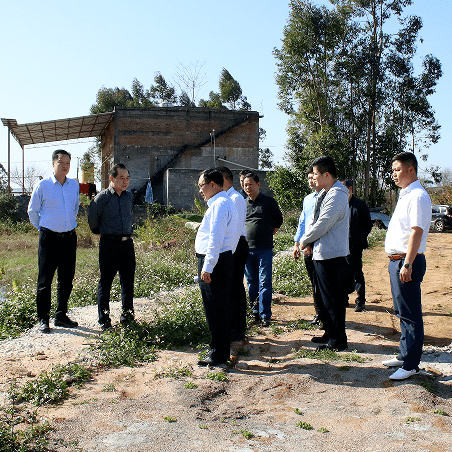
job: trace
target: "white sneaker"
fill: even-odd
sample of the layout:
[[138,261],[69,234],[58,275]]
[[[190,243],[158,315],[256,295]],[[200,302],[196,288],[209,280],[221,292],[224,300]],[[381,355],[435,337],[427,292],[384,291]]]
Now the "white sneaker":
[[393,380],[403,380],[408,378],[414,375],[419,373],[419,369],[406,370],[402,368],[399,368],[396,372],[392,374],[389,378]]
[[403,361],[398,359],[398,357],[397,357],[390,358],[392,359],[382,361],[382,364],[387,367],[398,367],[402,366],[404,362]]

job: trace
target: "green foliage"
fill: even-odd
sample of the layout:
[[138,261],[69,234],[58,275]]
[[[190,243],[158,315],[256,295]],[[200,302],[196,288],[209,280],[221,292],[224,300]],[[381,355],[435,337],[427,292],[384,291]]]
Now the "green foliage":
[[365,362],[365,359],[359,356],[356,352],[350,353],[344,353],[340,354],[334,351],[326,349],[324,350],[318,350],[300,349],[297,351],[292,349],[292,353],[294,353],[294,358],[298,359],[301,358],[315,359],[320,360],[326,362],[331,361],[335,361],[356,362],[361,363]]
[[7,221],[11,221],[16,220],[17,210],[17,203],[14,195],[8,193],[0,190],[0,221],[2,222]]
[[298,427],[305,430],[311,430],[313,429],[312,425],[306,422],[301,421],[296,424],[297,428]]
[[240,432],[245,439],[249,440],[253,438],[254,436],[254,434],[252,432],[248,431],[245,429],[241,429]]
[[36,305],[36,295],[34,283],[32,283],[19,287],[17,283],[14,281],[11,289],[7,291],[4,296],[4,300],[0,305],[0,340],[5,339],[18,337],[24,331],[32,327],[37,322]]
[[290,252],[286,254],[280,255],[275,258],[273,262],[273,291],[276,293],[281,293],[293,297],[302,297],[307,296],[312,292],[311,283],[304,264],[303,259],[295,260]]
[[211,372],[207,374],[206,374],[205,378],[210,379],[208,380],[223,382],[223,381],[227,381],[228,379],[225,373],[221,372]]
[[222,101],[227,104],[230,108],[234,110],[237,102],[242,94],[242,90],[239,83],[237,82],[225,68],[223,68],[220,77],[219,82],[220,96]]
[[276,166],[275,170],[267,173],[267,178],[269,185],[275,194],[275,198],[280,206],[281,210],[286,211],[297,209],[301,211],[304,197],[310,192],[304,174],[300,172],[287,167],[280,166]]
[[90,347],[93,354],[98,360],[100,364],[111,367],[129,366],[132,367],[136,365],[140,362],[150,362],[155,360],[154,344],[152,342],[152,335],[149,330],[149,325],[135,323],[126,328],[119,328],[104,332]]
[[35,379],[26,383],[22,388],[18,388],[14,385],[10,388],[9,395],[12,400],[16,403],[24,401],[30,402],[37,406],[48,404],[58,403],[68,397],[69,393],[68,386],[72,384],[79,384],[91,379],[91,372],[83,366],[75,363],[64,365],[58,365],[50,371],[44,371]]
[[[415,16],[403,16],[403,10],[411,3],[404,0],[372,0],[368,1],[340,0],[331,2],[332,6],[318,6],[309,1],[294,1],[290,3],[289,17],[283,32],[282,47],[274,50],[278,68],[276,77],[280,109],[289,115],[287,131],[289,135],[287,158],[293,168],[303,172],[312,159],[323,154],[331,155],[336,163],[340,177],[354,178],[363,182],[365,199],[377,206],[383,190],[392,184],[389,177],[391,157],[402,150],[421,152],[439,139],[439,127],[428,99],[434,92],[442,73],[440,61],[432,55],[424,56],[420,73],[415,76],[416,44],[420,38],[422,19]],[[394,31],[395,19],[399,21],[400,28]],[[421,154],[422,160],[428,156]]]
[[168,294],[166,302],[161,302],[159,308],[154,311],[152,324],[153,341],[157,347],[167,347],[196,346],[208,342],[209,334],[203,308],[202,300],[198,288],[187,288],[187,289]]
[[378,229],[380,228],[374,226],[368,236],[368,240],[369,248],[372,248],[384,242],[386,234],[386,230],[384,229]]
[[433,415],[434,414],[438,414],[444,416],[449,416],[449,414],[443,410],[441,409],[436,409],[432,410]]
[[177,419],[170,416],[165,416],[163,419],[170,423],[177,422]]
[[193,382],[189,382],[185,383],[184,387],[187,389],[194,389],[198,388],[198,385]]
[[155,372],[154,379],[167,378],[180,379],[178,378],[191,377],[192,373],[193,370],[191,366],[178,367],[176,366],[170,366],[169,368],[160,370]]
[[329,431],[328,429],[324,427],[319,427],[321,428],[317,429],[318,432],[323,433],[328,433]]
[[103,386],[102,391],[103,392],[115,392],[116,390],[115,385],[111,383]]
[[319,328],[317,327],[319,326],[311,324],[308,320],[298,319],[300,320],[293,321],[288,323],[287,328],[288,331],[301,330],[314,330]]
[[37,412],[16,408],[18,407],[0,407],[0,450],[3,452],[45,452],[51,450],[47,448],[48,442],[47,438],[49,431],[52,430],[48,422],[41,423],[38,420]]

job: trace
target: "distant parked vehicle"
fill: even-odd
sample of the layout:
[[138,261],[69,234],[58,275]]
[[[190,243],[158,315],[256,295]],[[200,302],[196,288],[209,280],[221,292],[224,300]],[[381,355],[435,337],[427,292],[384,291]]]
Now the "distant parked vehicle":
[[432,205],[432,218],[430,226],[430,230],[437,232],[442,232],[446,229],[452,229],[452,206],[446,205]]
[[382,207],[376,207],[374,208],[370,208],[370,214],[372,223],[376,226],[381,229],[387,229],[390,221],[390,217],[387,215],[380,212],[386,208]]

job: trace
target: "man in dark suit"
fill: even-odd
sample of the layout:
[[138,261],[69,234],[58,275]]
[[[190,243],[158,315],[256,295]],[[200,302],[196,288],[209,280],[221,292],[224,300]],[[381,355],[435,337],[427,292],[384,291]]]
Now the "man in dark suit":
[[347,187],[349,194],[350,222],[349,237],[349,243],[350,253],[346,258],[354,273],[355,285],[355,289],[358,295],[355,302],[355,311],[360,312],[364,310],[366,300],[365,295],[365,280],[362,268],[362,257],[363,249],[368,249],[368,244],[367,237],[372,228],[372,223],[369,210],[365,202],[353,195],[353,180],[344,180],[340,182]]

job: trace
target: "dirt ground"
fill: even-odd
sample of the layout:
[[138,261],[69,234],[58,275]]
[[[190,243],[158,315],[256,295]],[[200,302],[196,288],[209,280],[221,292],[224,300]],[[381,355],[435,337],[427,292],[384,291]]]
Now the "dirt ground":
[[[72,397],[60,405],[40,408],[39,413],[55,427],[52,437],[53,450],[114,451],[292,451],[370,451],[428,451],[437,452],[452,451],[452,330],[452,234],[430,234],[427,254],[427,271],[422,288],[425,329],[425,351],[421,365],[421,374],[400,383],[387,379],[393,370],[382,367],[381,361],[398,352],[399,322],[393,314],[387,267],[387,258],[382,247],[364,252],[368,304],[364,312],[355,313],[352,307],[347,310],[348,351],[339,353],[344,357],[354,350],[364,359],[363,363],[341,361],[329,362],[294,357],[294,349],[312,349],[315,345],[309,340],[320,331],[297,331],[274,334],[275,328],[263,328],[244,343],[237,345],[234,355],[235,367],[228,369],[225,381],[213,381],[205,377],[212,370],[197,367],[197,350],[161,351],[156,362],[134,368],[123,368],[98,371],[84,388],[71,390]],[[2,345],[0,388],[4,394],[13,375],[22,382],[57,364],[89,359],[86,352],[88,337],[99,332],[95,323],[95,308],[81,308],[93,321],[74,331],[61,329],[44,338],[39,333]],[[282,327],[292,320],[313,318],[312,298],[275,297],[273,325]],[[155,379],[155,372],[175,367],[192,366],[192,377]],[[144,316],[150,301],[136,300],[137,311]],[[185,386],[189,381],[197,386],[188,390]],[[106,386],[115,390],[105,393]],[[15,353],[14,344],[21,349]],[[82,311],[77,311],[79,322]]]

